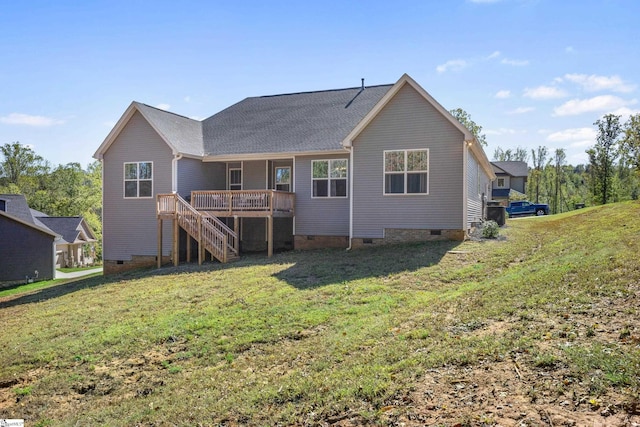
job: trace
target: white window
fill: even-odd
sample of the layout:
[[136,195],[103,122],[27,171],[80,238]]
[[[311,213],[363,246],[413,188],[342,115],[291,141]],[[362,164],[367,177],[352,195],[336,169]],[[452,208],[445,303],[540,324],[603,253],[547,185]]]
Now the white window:
[[229,190],[242,190],[242,169],[240,168],[229,168]]
[[153,197],[153,166],[152,162],[128,162],[124,164],[124,198],[148,198]]
[[414,150],[394,150],[384,151],[384,194],[428,194],[429,149],[416,149]]
[[497,187],[500,188],[504,188],[505,186],[505,179],[503,178],[498,178],[497,181]]
[[313,197],[347,197],[347,171],[348,163],[347,159],[336,159],[332,160],[312,160],[312,179]]
[[291,180],[291,168],[287,166],[288,167],[275,167],[275,188],[276,190],[289,192],[291,187],[290,188]]

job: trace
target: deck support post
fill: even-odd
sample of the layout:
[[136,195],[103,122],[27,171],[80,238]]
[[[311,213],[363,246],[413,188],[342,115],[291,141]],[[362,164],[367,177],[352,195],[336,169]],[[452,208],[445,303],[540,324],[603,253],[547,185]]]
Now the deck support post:
[[268,253],[268,257],[272,257],[273,253],[273,217],[274,216],[270,215],[267,218],[267,235]]
[[202,216],[199,216],[197,220],[198,224],[198,265],[202,265],[204,258],[204,252],[203,254],[204,249],[202,241]]
[[177,267],[179,263],[179,228],[178,219],[176,215],[173,220],[173,264]]
[[191,262],[191,249],[192,239],[190,234],[188,233],[187,233],[186,252],[186,262],[189,263]]
[[234,248],[236,252],[236,254],[239,254],[239,248],[240,236],[239,232],[240,224],[239,220],[240,221],[238,216],[234,216],[234,232],[236,236],[236,238],[234,244]]
[[160,269],[162,264],[162,230],[163,220],[160,218],[158,218],[157,225],[157,268]]

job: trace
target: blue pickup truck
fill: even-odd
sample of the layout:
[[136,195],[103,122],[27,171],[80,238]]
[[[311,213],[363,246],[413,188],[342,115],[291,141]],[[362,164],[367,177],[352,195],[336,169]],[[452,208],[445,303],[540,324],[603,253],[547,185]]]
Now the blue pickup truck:
[[538,204],[527,201],[516,201],[510,202],[506,210],[510,217],[530,215],[535,215],[540,216],[549,214],[549,204]]

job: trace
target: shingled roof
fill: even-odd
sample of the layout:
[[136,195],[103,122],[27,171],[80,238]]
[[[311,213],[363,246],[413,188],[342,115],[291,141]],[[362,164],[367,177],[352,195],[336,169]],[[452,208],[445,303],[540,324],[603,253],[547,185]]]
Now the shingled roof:
[[505,173],[511,176],[518,177],[528,177],[528,166],[526,162],[522,161],[495,161],[491,163],[494,168],[494,173]]
[[0,194],[0,200],[5,200],[5,207],[4,211],[8,214],[25,222],[32,225],[36,225],[35,224],[25,197],[25,196],[21,194]]
[[204,120],[203,127],[204,153],[209,156],[263,153],[280,153],[329,151],[342,149],[342,141],[387,92],[393,85],[374,86],[289,94],[248,98]]
[[40,216],[36,218],[48,228],[62,237],[64,241],[71,244],[75,243],[95,241],[95,236],[92,236],[90,231],[83,226],[83,218],[79,216],[71,217],[60,217]]

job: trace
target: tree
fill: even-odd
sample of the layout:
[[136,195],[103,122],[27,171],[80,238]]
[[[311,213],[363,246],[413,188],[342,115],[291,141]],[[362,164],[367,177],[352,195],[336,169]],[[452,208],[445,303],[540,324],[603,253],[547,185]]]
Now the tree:
[[522,147],[517,147],[515,151],[510,149],[504,150],[499,146],[494,152],[493,159],[494,157],[494,161],[521,161],[528,162],[528,154],[526,149]]
[[531,173],[532,177],[535,182],[535,202],[539,204],[540,186],[540,181],[542,177],[542,173],[544,165],[547,155],[548,151],[547,147],[539,146],[536,150],[532,149],[531,153],[533,164],[533,169]]
[[592,173],[592,186],[594,198],[604,204],[608,202],[613,194],[611,182],[613,176],[615,160],[619,157],[619,138],[622,131],[620,123],[620,116],[612,114],[607,114],[603,118],[598,120],[594,123],[598,128],[598,133],[595,146],[586,151],[589,156]]
[[566,153],[564,149],[556,149],[555,154],[555,187],[553,209],[553,213],[557,213],[561,211],[560,207],[561,189],[561,185],[564,179],[563,175],[563,166],[566,160]]
[[48,164],[30,148],[22,145],[18,142],[10,143],[0,146],[0,151],[3,155],[3,159],[0,163],[0,184],[6,186],[12,184],[20,186],[24,178],[29,179],[34,179],[48,171]]
[[621,144],[621,152],[623,156],[630,164],[634,166],[637,171],[640,172],[640,114],[636,114],[630,116],[624,127],[624,135]]
[[450,110],[450,113],[463,125],[471,132],[482,146],[487,146],[486,136],[482,132],[482,126],[478,125],[472,120],[470,115],[464,110],[460,108]]

